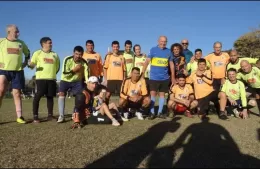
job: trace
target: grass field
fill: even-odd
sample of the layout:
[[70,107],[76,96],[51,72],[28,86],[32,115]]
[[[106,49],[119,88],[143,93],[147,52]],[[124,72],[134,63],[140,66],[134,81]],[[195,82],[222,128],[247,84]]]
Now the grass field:
[[[243,120],[232,117],[229,121],[220,121],[215,114],[210,114],[208,121],[201,122],[197,116],[192,119],[188,119],[181,115],[174,118],[164,120],[160,119],[139,121],[135,118],[119,127],[114,127],[111,125],[88,125],[81,129],[73,130],[69,129],[73,121],[69,121],[71,116],[67,116],[67,122],[62,124],[58,124],[54,121],[37,124],[28,123],[24,125],[15,123],[16,118],[14,105],[12,99],[5,99],[0,112],[0,168],[20,168],[24,167],[33,168],[69,168],[102,167],[112,168],[121,167],[137,168],[170,167],[260,167],[260,118],[252,113],[248,120]],[[27,100],[23,102],[24,117],[28,120],[32,119],[32,100]],[[42,98],[40,109],[40,117],[44,119],[47,115],[46,108],[46,100]],[[71,114],[73,103],[73,99],[67,99],[66,106],[66,113]],[[55,100],[55,115],[58,116],[57,105],[57,100]]]

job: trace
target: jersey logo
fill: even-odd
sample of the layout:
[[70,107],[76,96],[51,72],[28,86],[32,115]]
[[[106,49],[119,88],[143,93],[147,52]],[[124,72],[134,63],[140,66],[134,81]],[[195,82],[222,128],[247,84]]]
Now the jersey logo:
[[214,62],[214,65],[217,67],[223,66],[224,65],[223,62],[219,61],[215,61],[217,62]]
[[113,61],[112,63],[114,67],[121,67],[121,62],[117,61]]
[[133,63],[133,59],[126,59],[126,63],[129,64],[129,63]]
[[20,50],[19,48],[7,48],[7,53],[10,54],[19,54]]
[[201,79],[197,79],[197,83],[199,84],[203,84],[205,82]]
[[247,82],[251,84],[256,83],[256,79],[254,78],[246,80],[249,81]]
[[238,93],[236,90],[232,89],[230,89],[229,92],[235,95]]
[[137,95],[138,93],[138,91],[136,90],[131,90],[130,95],[131,93],[131,96]]
[[50,58],[44,58],[44,63],[49,64],[53,64],[54,62],[54,60]]
[[187,97],[187,95],[183,94],[179,94],[179,98],[182,99],[186,99]]
[[0,68],[4,68],[5,66],[5,64],[4,63],[0,63]]
[[96,64],[96,60],[94,59],[87,59],[87,62],[90,64]]

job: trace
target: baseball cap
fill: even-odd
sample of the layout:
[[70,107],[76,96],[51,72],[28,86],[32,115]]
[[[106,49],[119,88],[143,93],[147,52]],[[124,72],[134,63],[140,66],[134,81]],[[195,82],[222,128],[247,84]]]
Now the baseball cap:
[[89,78],[87,82],[96,83],[98,83],[98,78],[96,76],[93,76],[89,77]]

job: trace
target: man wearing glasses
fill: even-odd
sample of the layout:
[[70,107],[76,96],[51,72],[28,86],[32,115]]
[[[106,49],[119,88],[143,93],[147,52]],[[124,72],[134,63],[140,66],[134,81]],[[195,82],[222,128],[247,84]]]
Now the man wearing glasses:
[[193,55],[193,54],[188,48],[189,43],[187,39],[183,39],[181,42],[183,49],[183,55],[184,53],[186,63],[189,63]]

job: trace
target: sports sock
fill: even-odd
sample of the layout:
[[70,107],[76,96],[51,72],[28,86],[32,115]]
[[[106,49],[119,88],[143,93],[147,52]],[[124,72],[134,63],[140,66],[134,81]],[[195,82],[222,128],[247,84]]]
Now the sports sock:
[[159,107],[158,114],[161,113],[162,113],[163,108],[165,100],[165,98],[164,97],[160,97],[159,100]]
[[151,110],[150,110],[152,114],[156,114],[155,113],[154,107],[156,98],[157,97],[151,96],[151,102],[150,106]]
[[64,115],[65,101],[65,97],[64,96],[60,96],[58,99],[59,114],[59,115],[63,117]]

